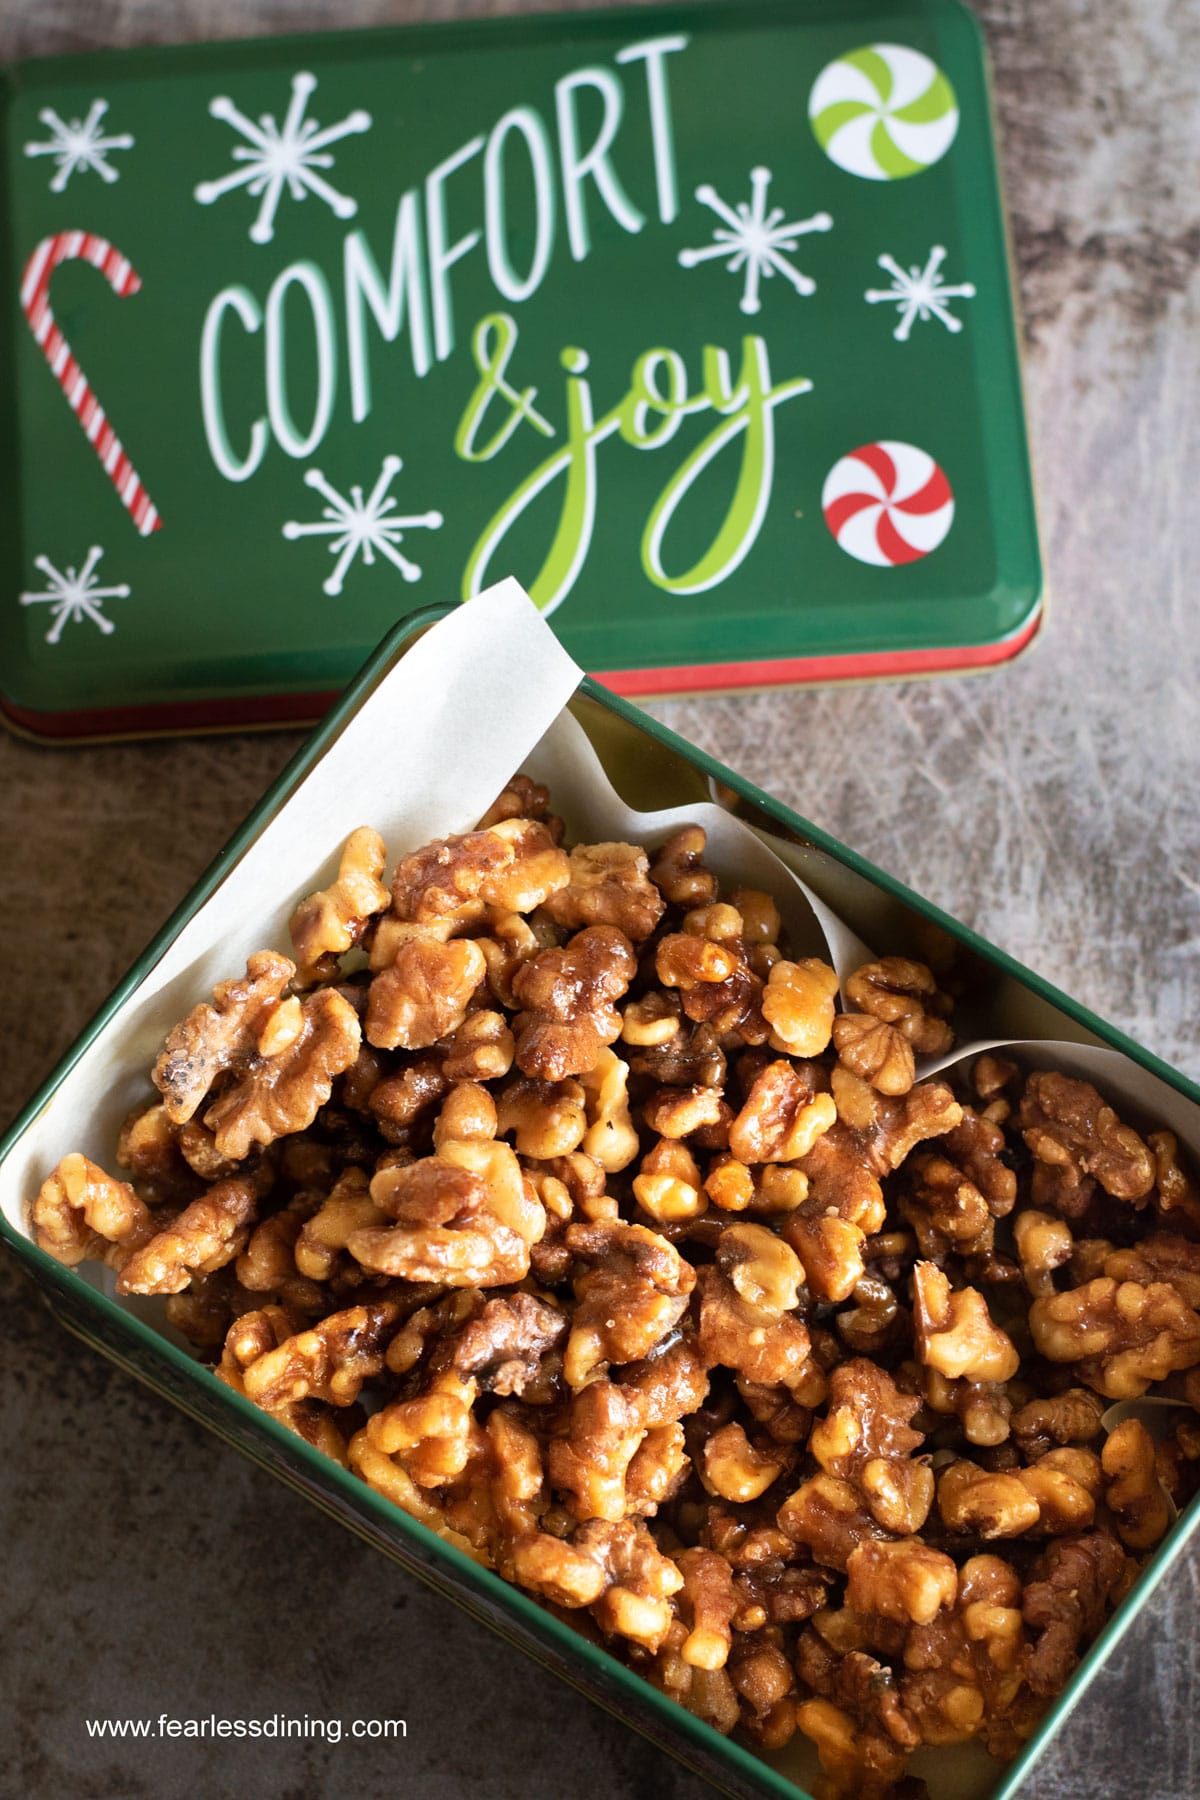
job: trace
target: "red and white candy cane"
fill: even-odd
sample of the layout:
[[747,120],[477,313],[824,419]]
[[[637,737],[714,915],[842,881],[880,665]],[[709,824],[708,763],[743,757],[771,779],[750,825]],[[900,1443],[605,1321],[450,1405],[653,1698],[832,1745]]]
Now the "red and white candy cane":
[[90,232],[62,231],[42,239],[25,266],[20,292],[22,308],[30,327],[70,405],[141,535],[148,536],[162,526],[161,518],[54,317],[47,294],[54,269],[65,261],[86,260],[101,272],[120,299],[136,293],[143,284],[127,258],[108,241]]

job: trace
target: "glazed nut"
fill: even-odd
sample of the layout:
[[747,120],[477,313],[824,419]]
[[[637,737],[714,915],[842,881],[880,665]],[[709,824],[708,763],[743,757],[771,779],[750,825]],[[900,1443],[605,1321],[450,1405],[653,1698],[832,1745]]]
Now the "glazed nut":
[[991,1473],[964,1458],[949,1464],[937,1479],[937,1504],[942,1521],[949,1530],[967,1532],[988,1540],[1019,1536],[1037,1526],[1042,1512],[1037,1498],[1016,1474]]
[[680,1032],[679,1003],[670,997],[653,990],[642,998],[628,1003],[622,1016],[621,1040],[635,1047],[658,1047],[671,1042]]
[[626,1364],[647,1356],[673,1328],[686,1309],[696,1273],[665,1238],[641,1225],[598,1222],[569,1225],[565,1234],[566,1248],[584,1264],[574,1283],[577,1301],[564,1361],[564,1375],[571,1388],[583,1387],[606,1363]]
[[756,1077],[745,1102],[729,1129],[729,1146],[735,1157],[744,1163],[789,1162],[803,1158],[836,1120],[836,1106],[830,1094],[812,1092],[798,1071],[788,1061],[780,1060],[771,1063]]
[[912,1045],[900,1027],[864,1012],[848,1012],[837,1015],[832,1027],[833,1042],[841,1065],[885,1095],[903,1095],[911,1089],[915,1080],[915,1061]]
[[1171,1285],[1164,1282],[1138,1283],[1101,1276],[1078,1288],[1035,1301],[1029,1313],[1030,1327],[1037,1350],[1050,1361],[1073,1363],[1082,1379],[1112,1400],[1137,1398],[1155,1381],[1163,1380],[1173,1371],[1190,1369],[1200,1361],[1200,1318]]
[[682,1142],[661,1138],[643,1159],[632,1184],[634,1196],[643,1210],[660,1223],[675,1223],[694,1218],[705,1210],[707,1202],[702,1187],[700,1170],[690,1150]]
[[612,1004],[624,994],[635,972],[636,962],[628,939],[614,927],[594,926],[577,933],[565,947],[542,951],[519,970],[513,981],[514,1000],[523,1008],[515,1021],[516,1063],[525,1075],[553,1081],[592,1070],[602,1048],[613,1043],[621,1033],[621,1020]]
[[750,946],[777,945],[782,929],[782,919],[777,905],[771,895],[762,890],[738,887],[729,896],[731,904],[736,908],[742,919],[742,938]]
[[663,1088],[652,1094],[643,1106],[642,1115],[647,1128],[663,1137],[682,1139],[711,1127],[727,1127],[732,1115],[720,1089],[701,1086],[692,1086],[685,1088]]
[[913,1270],[914,1316],[919,1360],[949,1379],[963,1377],[976,1382],[1004,1382],[1016,1375],[1021,1358],[1008,1335],[992,1322],[984,1295],[970,1286],[952,1293],[947,1276],[932,1263],[918,1262]]
[[1123,1543],[1134,1552],[1150,1550],[1164,1535],[1171,1517],[1168,1501],[1157,1474],[1154,1442],[1141,1420],[1129,1417],[1109,1432],[1101,1454],[1101,1464],[1105,1481],[1105,1500],[1116,1522],[1117,1531]]
[[1031,1208],[1019,1212],[1013,1222],[1014,1237],[1021,1266],[1030,1293],[1036,1297],[1054,1294],[1053,1273],[1070,1261],[1074,1245],[1071,1229],[1063,1220]]
[[490,1092],[479,1083],[472,1081],[463,1081],[455,1084],[444,1101],[434,1126],[433,1137],[435,1149],[440,1149],[447,1141],[468,1142],[487,1142],[497,1137],[498,1121],[496,1104]]
[[787,1450],[775,1445],[764,1447],[752,1444],[739,1422],[731,1421],[706,1439],[703,1450],[701,1479],[708,1491],[737,1504],[749,1503],[761,1497],[783,1472],[790,1460]]
[[32,1204],[31,1215],[37,1246],[60,1262],[72,1266],[89,1257],[136,1251],[156,1231],[153,1216],[130,1184],[112,1178],[100,1166],[77,1152],[64,1157],[43,1183]]
[[354,1404],[365,1381],[382,1370],[386,1341],[398,1322],[399,1308],[394,1302],[379,1302],[331,1314],[316,1326],[289,1337],[250,1362],[244,1372],[245,1392],[254,1402],[269,1409],[311,1398],[341,1407]]
[[702,861],[708,837],[702,827],[690,826],[682,829],[669,838],[658,851],[649,871],[651,880],[669,904],[687,909],[709,904],[717,895],[717,881]]
[[830,1212],[811,1214],[800,1212],[785,1225],[785,1235],[801,1260],[807,1287],[821,1300],[836,1303],[846,1300],[855,1290],[865,1271],[863,1250],[866,1239],[861,1227]]
[[747,1222],[738,1222],[727,1227],[722,1233],[718,1250],[718,1264],[746,1306],[765,1319],[776,1318],[795,1309],[799,1299],[799,1288],[804,1278],[802,1267],[794,1251],[779,1237],[765,1227]]
[[1058,1208],[1071,1217],[1077,1209],[1076,1195],[1086,1202],[1089,1181],[1095,1179],[1111,1196],[1134,1202],[1145,1199],[1154,1185],[1156,1170],[1153,1155],[1138,1134],[1124,1124],[1092,1085],[1058,1073],[1035,1071],[1027,1080],[1019,1115],[1025,1141],[1036,1160],[1051,1172]]
[[573,1079],[549,1081],[519,1076],[501,1092],[496,1101],[497,1133],[502,1136],[512,1135],[519,1155],[539,1160],[547,1160],[574,1152],[582,1144],[587,1128],[586,1093],[581,1083]]
[[603,1047],[591,1068],[581,1074],[580,1081],[585,1094],[587,1128],[582,1141],[582,1150],[606,1173],[616,1173],[627,1167],[637,1156],[640,1146],[639,1136],[631,1120],[628,1096],[629,1065],[609,1047]]
[[211,1273],[237,1258],[246,1244],[250,1226],[257,1215],[260,1189],[253,1179],[235,1178],[214,1185],[205,1195],[190,1204],[172,1224],[149,1239],[124,1264],[117,1283],[118,1293],[168,1294],[182,1292],[195,1273]]
[[484,1008],[469,1013],[449,1038],[441,1068],[442,1077],[450,1081],[486,1082],[500,1079],[510,1072],[514,1055],[514,1038],[504,1015],[498,1011]]
[[369,992],[365,1031],[368,1042],[378,1048],[411,1050],[427,1047],[457,1030],[464,1022],[470,1002],[488,970],[480,945],[469,939],[453,939],[444,943],[433,939],[412,939],[402,944],[392,965],[374,976]]
[[827,963],[815,958],[806,958],[796,962],[779,960],[771,967],[762,1000],[762,1011],[772,1031],[768,1043],[775,1050],[806,1058],[820,1055],[828,1045],[834,1028],[834,1004],[838,988],[837,974]]
[[266,1054],[256,1051],[234,1083],[205,1110],[204,1123],[213,1132],[216,1149],[222,1155],[240,1161],[256,1146],[268,1146],[281,1137],[307,1130],[331,1095],[334,1079],[353,1065],[361,1048],[362,1032],[355,1009],[335,990],[323,987],[296,1005],[300,1018],[291,1015],[280,1032],[271,1032],[269,1014],[264,1041],[280,1045]]
[[224,981],[214,991],[212,1003],[201,1002],[170,1032],[151,1074],[161,1093],[168,1116],[177,1124],[184,1124],[196,1114],[216,1080],[228,1071],[240,1069],[253,1054],[260,1031],[296,972],[293,962],[268,950],[252,955],[247,961],[245,977]]
[[932,972],[925,964],[905,957],[887,957],[860,967],[847,980],[845,990],[847,1010],[866,1014],[897,1027],[918,1055],[941,1055],[950,1048],[954,1036],[944,1016],[949,1004],[939,992]]
[[546,901],[545,911],[559,925],[571,931],[594,925],[614,926],[635,943],[651,936],[665,909],[661,894],[648,877],[649,860],[641,848],[620,842],[577,845],[569,854],[569,881]]
[[335,971],[336,959],[361,941],[372,918],[389,907],[391,893],[382,880],[387,853],[381,836],[368,826],[353,831],[343,847],[334,884],[303,899],[292,914],[288,927],[299,966],[299,978],[304,984]]
[[928,1625],[942,1609],[954,1606],[958,1590],[958,1570],[952,1558],[913,1537],[899,1542],[872,1540],[860,1544],[847,1559],[847,1605],[859,1614],[876,1614],[900,1624]]
[[359,1230],[384,1224],[388,1215],[371,1199],[366,1172],[352,1167],[344,1173],[316,1212],[303,1224],[294,1248],[295,1265],[301,1274],[315,1281],[324,1281],[330,1278],[347,1248],[351,1234]]

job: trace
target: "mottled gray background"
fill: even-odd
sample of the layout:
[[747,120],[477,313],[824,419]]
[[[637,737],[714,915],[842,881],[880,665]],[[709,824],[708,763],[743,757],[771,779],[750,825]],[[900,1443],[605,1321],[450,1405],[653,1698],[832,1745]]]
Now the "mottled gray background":
[[[1200,1076],[1200,829],[1195,804],[1200,761],[1195,572],[1200,556],[1200,315],[1200,8],[1175,0],[979,0],[992,52],[1028,347],[1028,385],[1053,607],[1040,644],[1013,667],[971,679],[659,705],[658,715],[966,920],[1194,1076]],[[60,1334],[20,1278],[3,1266],[3,1434],[0,1796],[414,1795],[420,1800],[701,1799],[703,1785],[483,1633],[189,1422]],[[42,1078],[295,746],[290,734],[52,751],[0,736],[0,936],[8,972],[0,991],[0,1124]],[[1199,1793],[1200,1552],[1191,1553],[1160,1592],[1026,1789],[1032,1800],[1191,1799]],[[392,0],[0,0],[0,59],[100,46],[531,9],[499,0]],[[240,1750],[167,1743],[101,1750],[84,1736],[84,1715],[207,1712],[407,1716],[407,1746]]]

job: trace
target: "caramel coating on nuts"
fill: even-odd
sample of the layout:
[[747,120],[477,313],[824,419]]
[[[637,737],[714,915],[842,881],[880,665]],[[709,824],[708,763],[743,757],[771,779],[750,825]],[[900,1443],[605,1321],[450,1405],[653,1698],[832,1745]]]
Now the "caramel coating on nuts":
[[217,1153],[238,1160],[244,1158],[254,1146],[267,1146],[281,1137],[307,1129],[330,1096],[334,1078],[352,1066],[361,1045],[361,1030],[355,1010],[333,989],[322,989],[298,1003],[285,1031],[276,1036],[271,1030],[271,1014],[264,1022],[256,1049],[238,1080],[207,1109],[203,1123],[213,1131]]
[[569,881],[546,901],[546,913],[559,925],[573,931],[594,925],[615,927],[634,943],[650,937],[666,909],[662,895],[648,878],[649,861],[643,849],[623,842],[578,845],[569,853]]
[[108,1260],[114,1251],[121,1260],[126,1253],[134,1253],[156,1229],[152,1215],[131,1185],[109,1176],[100,1166],[77,1152],[64,1157],[43,1183],[31,1207],[36,1245],[60,1262],[72,1266],[91,1256]]
[[224,981],[215,988],[212,1003],[200,1002],[169,1035],[151,1074],[162,1095],[168,1116],[176,1123],[185,1124],[198,1110],[215,1081],[228,1070],[240,1067],[253,1054],[261,1028],[297,971],[289,959],[265,950],[248,958],[245,977]]
[[382,838],[371,827],[360,827],[348,837],[341,853],[336,879],[330,887],[316,892],[300,902],[289,921],[289,931],[299,964],[299,978],[304,984],[333,972],[337,958],[361,941],[373,916],[383,911],[390,904],[390,892],[382,880],[387,854]]

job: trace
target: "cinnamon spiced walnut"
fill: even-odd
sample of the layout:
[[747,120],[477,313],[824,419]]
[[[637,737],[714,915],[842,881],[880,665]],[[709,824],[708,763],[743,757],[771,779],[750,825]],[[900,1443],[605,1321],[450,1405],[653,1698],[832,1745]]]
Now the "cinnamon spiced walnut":
[[362,940],[373,917],[390,905],[390,892],[382,880],[387,854],[382,838],[370,827],[361,827],[350,834],[342,850],[335,883],[301,901],[290,918],[289,929],[299,965],[298,979],[305,986],[336,973],[338,958]]
[[838,988],[837,974],[829,965],[816,958],[805,958],[798,962],[776,961],[771,968],[762,999],[762,1012],[772,1030],[768,1041],[772,1049],[800,1057],[814,1057],[825,1051],[835,1027],[834,1004]]
[[256,1218],[262,1190],[254,1177],[232,1179],[215,1185],[190,1205],[169,1226],[155,1234],[125,1261],[117,1285],[118,1293],[167,1294],[182,1292],[195,1273],[210,1273],[233,1261],[246,1246],[251,1222]]
[[1173,1371],[1190,1369],[1200,1363],[1200,1317],[1181,1297],[1175,1288],[1163,1282],[1140,1283],[1101,1277],[1078,1288],[1035,1301],[1028,1317],[1037,1350],[1050,1361],[1072,1364],[1080,1379],[1111,1399],[1137,1398],[1155,1381],[1162,1380]]
[[1024,1139],[1036,1160],[1034,1202],[1069,1219],[1081,1217],[1098,1183],[1109,1195],[1135,1203],[1144,1202],[1154,1186],[1156,1170],[1150,1150],[1137,1133],[1124,1124],[1091,1084],[1051,1072],[1036,1071],[1029,1076],[1021,1100],[1019,1117]]
[[235,1083],[207,1108],[203,1121],[213,1132],[217,1152],[237,1160],[244,1158],[254,1146],[267,1146],[281,1137],[308,1129],[331,1094],[334,1078],[353,1065],[361,1043],[361,1030],[355,1010],[336,992],[323,988],[295,1005],[295,1012],[283,1021],[279,1016],[286,1001],[263,1021],[256,1050]]
[[643,1226],[604,1222],[570,1225],[566,1233],[566,1247],[582,1266],[574,1282],[577,1301],[564,1366],[567,1382],[574,1388],[582,1387],[607,1365],[632,1362],[649,1355],[681,1319],[695,1283],[695,1272],[665,1238]]
[[546,901],[546,912],[557,924],[573,931],[591,925],[614,926],[635,943],[651,936],[666,908],[661,894],[648,877],[649,859],[640,847],[617,842],[578,845],[569,853],[569,881]]
[[151,1076],[162,1094],[168,1116],[179,1125],[188,1122],[198,1110],[219,1076],[243,1066],[253,1056],[261,1030],[297,971],[289,959],[264,950],[248,958],[245,977],[223,981],[214,990],[212,1003],[201,1002],[170,1032]]
[[673,834],[660,848],[649,871],[651,880],[669,904],[690,909],[708,904],[717,897],[717,881],[702,861],[708,835],[700,826],[688,826]]
[[152,1214],[130,1184],[112,1178],[100,1166],[77,1152],[64,1157],[42,1184],[30,1210],[37,1246],[60,1262],[71,1267],[88,1258],[102,1259],[119,1266],[158,1230]]
[[564,948],[545,950],[520,969],[512,984],[516,1002],[522,1009],[515,1022],[516,1062],[525,1075],[555,1081],[593,1068],[601,1048],[614,1042],[620,1036],[621,1020],[613,1004],[627,989],[637,966],[628,938],[614,927],[595,926],[577,933]]
[[471,939],[453,939],[444,943],[433,939],[411,939],[401,946],[392,965],[376,974],[370,989],[365,1029],[368,1042],[380,1048],[424,1049],[455,1031],[464,1023],[471,1000],[487,974],[487,965],[481,947]]

